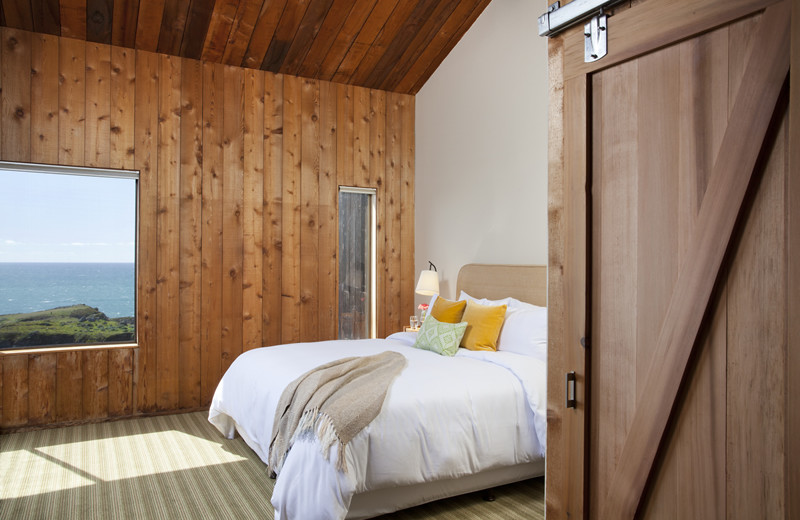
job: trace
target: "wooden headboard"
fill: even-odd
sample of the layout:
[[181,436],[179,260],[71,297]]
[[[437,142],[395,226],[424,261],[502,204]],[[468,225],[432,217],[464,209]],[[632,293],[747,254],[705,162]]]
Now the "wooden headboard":
[[509,296],[525,302],[540,306],[546,306],[547,300],[547,267],[543,265],[470,264],[466,264],[460,269],[457,280],[456,297],[463,291],[476,298],[500,299]]

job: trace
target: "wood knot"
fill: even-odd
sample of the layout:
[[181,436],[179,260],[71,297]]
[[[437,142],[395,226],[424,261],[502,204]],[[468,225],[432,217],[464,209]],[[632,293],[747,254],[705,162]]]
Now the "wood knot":
[[23,119],[25,116],[25,112],[23,108],[21,107],[17,107],[15,111],[15,117],[18,119]]

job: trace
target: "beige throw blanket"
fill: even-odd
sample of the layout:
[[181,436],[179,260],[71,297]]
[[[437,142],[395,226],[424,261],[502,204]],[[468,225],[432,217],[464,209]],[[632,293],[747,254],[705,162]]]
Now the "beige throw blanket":
[[326,460],[334,443],[338,443],[337,469],[346,473],[345,448],[351,439],[373,420],[379,413],[390,385],[407,364],[406,358],[397,352],[388,351],[374,356],[345,358],[331,362],[306,372],[286,387],[277,406],[269,454],[269,464],[273,477],[279,474],[286,456],[296,439],[316,433]]

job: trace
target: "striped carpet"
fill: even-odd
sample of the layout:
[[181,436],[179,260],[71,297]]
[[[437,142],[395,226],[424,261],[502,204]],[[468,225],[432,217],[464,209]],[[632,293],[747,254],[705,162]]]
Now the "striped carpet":
[[[0,435],[0,519],[31,519],[67,518],[94,519],[273,519],[273,511],[269,501],[273,485],[263,464],[241,439],[226,440],[207,421],[205,412],[153,417],[5,435]],[[543,479],[539,478],[495,489],[496,502],[487,502],[477,493],[435,502],[381,517],[385,520],[542,519],[544,500]]]

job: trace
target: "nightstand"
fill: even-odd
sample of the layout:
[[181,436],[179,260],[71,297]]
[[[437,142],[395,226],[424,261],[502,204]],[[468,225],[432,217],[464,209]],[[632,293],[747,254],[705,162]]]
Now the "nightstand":
[[421,329],[417,328],[412,328],[408,326],[404,327],[404,332],[417,332]]

